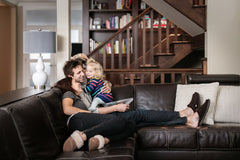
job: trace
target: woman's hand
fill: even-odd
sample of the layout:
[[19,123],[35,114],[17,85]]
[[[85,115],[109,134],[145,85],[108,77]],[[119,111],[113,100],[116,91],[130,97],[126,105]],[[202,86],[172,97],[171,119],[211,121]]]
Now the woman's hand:
[[84,61],[88,60],[88,57],[83,53],[82,53],[80,58],[83,60],[86,60]]
[[79,53],[75,55],[70,59],[80,59],[84,61],[88,60],[88,57],[83,53]]
[[107,107],[100,107],[98,108],[99,114],[106,114],[116,112],[124,112],[128,110],[129,109],[129,105],[128,104],[124,104],[123,103],[119,104]]
[[130,106],[127,104],[119,103],[121,104],[117,104],[115,110],[116,108],[116,111],[120,112],[124,112],[129,109]]

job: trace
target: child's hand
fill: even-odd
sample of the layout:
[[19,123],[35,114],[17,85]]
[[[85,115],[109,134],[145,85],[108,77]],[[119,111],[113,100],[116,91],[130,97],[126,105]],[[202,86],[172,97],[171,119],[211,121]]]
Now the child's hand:
[[105,80],[104,85],[101,89],[101,93],[110,93],[111,92],[111,88],[112,84],[108,81],[106,81]]
[[116,107],[116,111],[120,112],[124,112],[129,109],[130,106],[127,104],[119,103],[121,104],[117,104]]

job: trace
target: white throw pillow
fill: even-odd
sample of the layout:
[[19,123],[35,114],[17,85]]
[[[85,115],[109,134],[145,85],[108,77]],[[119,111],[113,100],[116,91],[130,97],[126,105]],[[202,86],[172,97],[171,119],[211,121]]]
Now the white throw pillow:
[[213,82],[215,83],[196,84],[177,85],[176,97],[175,104],[175,111],[180,111],[186,108],[189,103],[190,103],[192,96],[194,92],[198,92],[200,94],[200,98],[201,106],[205,101],[206,99],[210,99],[210,106],[206,116],[203,122],[203,123],[211,125],[215,124],[214,123],[214,115],[216,100],[219,83],[217,82]]
[[215,112],[215,122],[233,122],[240,123],[240,86],[219,86]]

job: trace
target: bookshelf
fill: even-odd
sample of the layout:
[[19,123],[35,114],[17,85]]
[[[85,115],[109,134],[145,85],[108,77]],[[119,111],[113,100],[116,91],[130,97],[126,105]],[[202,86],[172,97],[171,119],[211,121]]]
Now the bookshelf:
[[[140,9],[141,0],[123,0],[126,2],[131,3],[131,7],[121,9],[117,9],[117,2],[122,0],[83,0],[83,53],[88,54],[89,54],[91,50],[91,46],[90,41],[95,41],[96,43],[100,43],[105,41],[106,40],[120,28],[120,19],[126,14],[128,19],[130,14],[131,18],[131,19],[137,16],[144,9]],[[107,20],[112,21],[111,17],[118,17],[119,19],[119,24],[114,26],[115,25],[109,25],[112,27],[107,27]],[[131,29],[131,33],[130,33],[133,38],[137,38],[137,26]],[[95,6],[101,6],[101,4],[106,5],[107,5],[107,8],[103,8],[99,9]],[[96,19],[100,19],[100,23]],[[99,5],[92,5],[96,3]]]

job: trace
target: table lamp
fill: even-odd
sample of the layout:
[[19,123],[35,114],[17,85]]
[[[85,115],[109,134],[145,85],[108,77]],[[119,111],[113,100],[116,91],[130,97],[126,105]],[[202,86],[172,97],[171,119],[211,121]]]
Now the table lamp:
[[41,53],[55,53],[56,51],[56,33],[51,31],[43,31],[40,30],[36,31],[25,31],[23,34],[23,52],[26,53],[35,53],[39,54],[38,59],[36,66],[36,72],[32,75],[32,79],[34,84],[34,88],[37,89],[45,89],[45,85],[47,81],[47,77],[48,78],[46,73],[44,70],[45,68],[42,57]]

